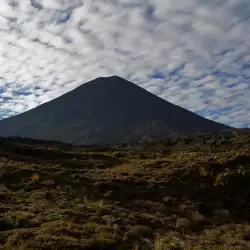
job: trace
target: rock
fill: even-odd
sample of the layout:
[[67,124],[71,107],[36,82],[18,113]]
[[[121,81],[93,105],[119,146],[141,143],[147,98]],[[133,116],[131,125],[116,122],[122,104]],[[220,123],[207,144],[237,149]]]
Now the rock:
[[105,193],[104,196],[106,198],[111,198],[113,196],[114,192],[115,191],[109,191]]
[[135,226],[134,226],[127,232],[126,237],[129,240],[139,240],[143,238],[152,239],[154,236],[154,232],[152,228],[147,226],[141,225],[137,225]]
[[96,216],[99,216],[110,215],[111,212],[107,209],[105,208],[98,208],[96,211]]
[[179,218],[178,220],[177,218],[176,224],[176,228],[184,228],[189,229],[191,224],[191,221],[189,219],[185,218]]

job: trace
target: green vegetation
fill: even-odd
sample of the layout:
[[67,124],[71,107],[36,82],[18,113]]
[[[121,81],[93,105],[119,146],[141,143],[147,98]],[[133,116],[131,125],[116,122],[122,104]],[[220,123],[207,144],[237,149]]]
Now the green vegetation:
[[184,139],[173,139],[161,142],[144,143],[139,145],[114,147],[75,147],[68,145],[14,138],[0,140],[0,249],[110,249],[125,250],[210,249],[215,250],[250,249],[250,138],[245,135],[236,135],[232,136],[207,136]]

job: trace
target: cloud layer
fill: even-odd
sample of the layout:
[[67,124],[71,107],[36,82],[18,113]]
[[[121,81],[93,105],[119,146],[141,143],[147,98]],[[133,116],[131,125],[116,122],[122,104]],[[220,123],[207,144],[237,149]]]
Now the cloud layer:
[[171,102],[211,119],[237,127],[250,127],[250,7],[249,0],[136,0],[0,0],[0,119],[23,112],[40,104],[50,100],[88,81],[100,76],[118,75],[132,81],[153,93]]

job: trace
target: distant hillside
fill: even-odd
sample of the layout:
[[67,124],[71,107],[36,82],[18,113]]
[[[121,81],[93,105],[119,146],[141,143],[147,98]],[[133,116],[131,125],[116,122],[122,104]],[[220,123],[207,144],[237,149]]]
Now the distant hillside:
[[60,97],[22,114],[0,121],[0,136],[16,136],[59,141],[75,144],[97,144],[101,143],[114,144],[122,142],[140,141],[147,139],[160,139],[175,136],[187,136],[199,133],[215,133],[229,129],[229,127],[204,118],[182,108],[172,104],[150,93],[138,86],[117,76],[101,78],[91,81]]

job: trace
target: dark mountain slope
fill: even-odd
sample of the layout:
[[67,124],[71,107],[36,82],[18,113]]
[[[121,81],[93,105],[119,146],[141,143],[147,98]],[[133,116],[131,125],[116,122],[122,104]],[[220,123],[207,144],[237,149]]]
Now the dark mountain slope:
[[140,140],[144,138],[158,139],[174,135],[183,136],[196,134],[198,132],[216,133],[229,128],[227,126],[208,120],[182,108],[172,104],[150,93],[138,86],[117,76],[101,78],[88,82],[60,97],[22,114],[0,121],[0,136],[18,136],[42,139],[55,140],[77,144],[114,143]]

